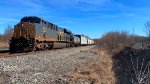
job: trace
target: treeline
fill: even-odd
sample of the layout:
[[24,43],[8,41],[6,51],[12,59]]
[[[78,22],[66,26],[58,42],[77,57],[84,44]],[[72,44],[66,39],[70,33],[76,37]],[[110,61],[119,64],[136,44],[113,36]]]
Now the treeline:
[[132,34],[127,33],[129,32],[124,31],[118,32],[120,31],[110,32],[109,32],[104,35],[100,38],[99,39],[95,39],[96,43],[97,44],[102,48],[100,49],[104,49],[108,51],[109,52],[114,52],[119,51],[126,47],[132,47],[130,48],[134,47],[132,48],[136,47],[137,49],[137,47],[142,49],[145,48],[150,48],[150,21],[147,21],[145,24],[145,29],[144,29],[147,36],[140,36]]
[[12,27],[10,26],[8,26],[5,30],[4,34],[0,34],[0,42],[8,42],[10,39],[12,32]]
[[109,32],[106,34],[102,36],[102,38],[96,40],[96,43],[102,48],[100,49],[104,49],[108,51],[109,52],[116,52],[121,50],[126,47],[135,47],[136,43],[138,47],[139,46],[143,48],[145,48],[145,46],[147,42],[147,38],[145,37],[140,36],[136,35],[129,34],[128,32],[124,31],[120,32],[116,31],[117,32]]

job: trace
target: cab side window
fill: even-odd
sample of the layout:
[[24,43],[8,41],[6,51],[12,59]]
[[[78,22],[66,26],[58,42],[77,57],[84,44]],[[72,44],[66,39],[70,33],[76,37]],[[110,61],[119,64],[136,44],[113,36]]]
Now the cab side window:
[[42,25],[45,26],[46,26],[46,22],[44,21],[42,21]]
[[58,27],[56,25],[56,31],[58,31]]
[[52,29],[53,29],[53,24],[51,23],[49,23],[49,28]]

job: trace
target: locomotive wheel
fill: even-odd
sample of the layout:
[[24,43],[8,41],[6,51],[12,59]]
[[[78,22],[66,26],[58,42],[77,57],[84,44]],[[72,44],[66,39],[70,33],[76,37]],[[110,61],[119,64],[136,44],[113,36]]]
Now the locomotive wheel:
[[24,52],[29,52],[30,50],[30,48],[28,47],[26,47],[24,48],[23,49]]
[[53,45],[54,47],[53,43],[50,43],[48,44],[48,48],[49,50],[53,49]]
[[10,44],[9,51],[10,54],[12,54],[16,52],[16,48],[14,44],[12,44],[14,43]]
[[9,51],[10,54],[12,54],[16,52],[15,49],[10,48]]
[[40,49],[36,46],[34,46],[33,51],[39,51]]

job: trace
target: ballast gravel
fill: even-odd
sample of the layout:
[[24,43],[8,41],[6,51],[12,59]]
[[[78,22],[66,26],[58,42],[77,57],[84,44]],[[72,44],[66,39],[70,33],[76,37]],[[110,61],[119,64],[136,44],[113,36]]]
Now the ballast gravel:
[[35,53],[37,52],[27,55],[14,57],[4,58],[0,58],[0,84],[57,84],[57,82],[56,81],[64,74],[71,71],[75,70],[78,66],[80,64],[89,61],[93,61],[97,59],[99,57],[94,54],[95,53],[89,52],[96,46],[81,46],[83,47],[66,48],[62,49],[58,49],[43,51],[39,53]]

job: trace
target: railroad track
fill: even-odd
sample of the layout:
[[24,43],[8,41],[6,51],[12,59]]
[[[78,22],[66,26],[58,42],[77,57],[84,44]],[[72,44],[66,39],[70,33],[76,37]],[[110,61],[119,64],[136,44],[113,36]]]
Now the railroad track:
[[[43,52],[54,51],[62,49],[69,49],[70,48],[71,49],[75,47],[70,47],[68,48],[61,48],[49,50],[45,50],[37,51],[25,52],[21,52],[10,54],[9,50],[4,50],[0,51],[0,58],[2,58],[15,57],[25,55],[35,54]],[[82,47],[84,46],[79,46]]]
[[[10,50],[1,50],[0,53],[0,58],[2,58],[15,57],[25,55],[33,54],[43,52],[45,51],[38,51],[33,52],[35,51],[27,52],[22,52],[12,53],[12,54],[8,51]],[[48,50],[44,50],[46,51]]]
[[[31,53],[30,51],[29,53],[14,53],[14,54],[10,54],[8,51],[7,53],[0,53],[0,58],[17,57],[17,56],[28,55],[28,54]],[[32,52],[33,53],[33,52]]]

